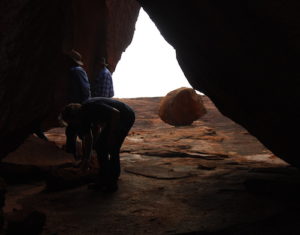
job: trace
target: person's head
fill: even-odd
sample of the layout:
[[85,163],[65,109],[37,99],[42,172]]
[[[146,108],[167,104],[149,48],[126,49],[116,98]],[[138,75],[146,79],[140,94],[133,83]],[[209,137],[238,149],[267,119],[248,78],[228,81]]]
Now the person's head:
[[80,123],[81,115],[80,117],[80,112],[82,105],[78,103],[71,103],[67,105],[66,105],[63,110],[62,109],[61,116],[62,120],[66,122],[69,125],[74,126],[78,126]]
[[97,64],[101,67],[107,67],[108,65],[106,61],[105,57],[101,57],[103,58],[98,58]]
[[77,65],[83,66],[84,64],[83,65],[82,57],[80,53],[73,49],[71,50],[66,53],[73,62]]

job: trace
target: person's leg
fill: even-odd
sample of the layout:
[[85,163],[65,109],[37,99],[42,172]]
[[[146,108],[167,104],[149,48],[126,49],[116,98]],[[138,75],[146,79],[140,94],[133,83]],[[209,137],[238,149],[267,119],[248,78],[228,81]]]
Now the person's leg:
[[96,149],[98,159],[99,169],[99,174],[94,184],[89,185],[89,188],[95,190],[100,190],[104,192],[114,192],[118,190],[118,186],[117,181],[112,175],[112,171],[110,155],[104,145],[101,146],[101,149],[97,144]]
[[110,154],[110,160],[109,160],[111,172],[111,177],[116,180],[120,177],[121,168],[120,165],[120,158],[119,153],[120,155],[120,149],[123,142],[125,138],[124,139],[120,137],[119,138],[119,139],[116,145],[116,146],[113,147],[113,149]]
[[99,190],[106,192],[114,192],[118,190],[118,187],[117,180],[119,176],[120,172],[120,168],[119,159],[116,163],[115,159],[116,153],[119,153],[114,151],[110,152],[109,151],[107,144],[107,136],[108,132],[107,128],[103,128],[102,131],[98,137],[97,142],[95,146],[95,149],[97,153],[97,157],[99,166],[99,174],[97,179],[94,185],[90,185],[89,187],[90,189]]
[[107,129],[105,128],[103,128],[100,134],[99,134],[95,144],[95,149],[97,154],[97,158],[99,167],[99,174],[98,181],[100,182],[107,181],[107,180],[109,177],[110,171],[109,156],[108,149],[106,143],[107,133]]
[[75,129],[70,126],[67,126],[65,130],[66,140],[66,151],[73,154],[76,160],[77,160],[76,149],[76,145],[77,133]]
[[120,176],[121,169],[120,164],[120,151],[123,143],[125,139],[133,125],[135,120],[135,116],[133,111],[129,110],[131,111],[127,113],[123,117],[121,121],[121,126],[120,124],[118,135],[115,137],[117,138],[116,143],[111,153],[110,164],[111,165],[112,177],[117,180]]
[[118,186],[117,182],[120,175],[120,157],[119,155],[121,147],[125,139],[135,120],[135,116],[133,112],[130,112],[126,115],[124,115],[121,121],[121,125],[119,126],[119,130],[117,135],[115,136],[116,140],[115,145],[109,153],[107,143],[107,138],[108,132],[107,128],[103,128],[97,140],[96,144],[95,149],[97,153],[98,161],[100,167],[99,176],[99,182],[101,182],[102,186],[98,185],[99,189],[109,192],[113,192],[117,190]]
[[101,131],[102,129],[99,125],[93,124],[92,127],[93,143],[93,148],[94,150],[98,139],[100,136]]

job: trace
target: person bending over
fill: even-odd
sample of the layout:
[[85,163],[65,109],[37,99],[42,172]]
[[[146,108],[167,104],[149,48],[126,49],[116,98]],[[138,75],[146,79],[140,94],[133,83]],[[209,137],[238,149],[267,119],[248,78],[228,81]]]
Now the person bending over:
[[[62,118],[72,129],[77,131],[73,135],[78,135],[82,142],[83,160],[82,165],[85,169],[87,167],[91,158],[92,149],[94,148],[97,154],[97,158],[99,166],[99,173],[98,178],[92,188],[112,192],[118,189],[117,181],[120,175],[120,150],[123,143],[135,120],[135,114],[131,107],[122,102],[110,98],[100,97],[95,97],[86,101],[81,104],[77,103],[72,103],[67,105],[62,112]],[[102,130],[97,133],[93,132],[94,129]],[[97,128],[99,126],[102,128]]]

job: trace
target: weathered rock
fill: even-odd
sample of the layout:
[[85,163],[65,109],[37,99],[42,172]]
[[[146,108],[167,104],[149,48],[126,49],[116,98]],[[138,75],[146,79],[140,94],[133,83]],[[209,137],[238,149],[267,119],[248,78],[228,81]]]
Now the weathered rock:
[[0,178],[0,207],[1,209],[4,205],[5,201],[5,195],[4,197],[6,190],[6,184],[2,178]]
[[94,168],[91,169],[85,172],[83,171],[79,168],[70,167],[68,168],[56,168],[51,171],[48,172],[46,176],[46,189],[49,191],[58,191],[77,187],[91,182],[94,181],[98,173],[98,169]]
[[7,155],[1,162],[8,163],[22,165],[42,167],[46,167],[57,166],[67,164],[74,163],[74,158],[72,154],[67,153],[63,150],[57,147],[55,143],[50,141],[45,141],[41,139],[34,136],[29,136],[21,146],[15,151]]
[[46,216],[44,213],[37,211],[25,210],[21,210],[19,211],[15,211],[8,215],[7,219],[7,226],[5,230],[6,234],[10,235],[21,234],[29,234],[36,235],[41,234],[41,233],[46,222]]
[[42,179],[44,175],[44,173],[41,169],[36,166],[7,163],[0,163],[0,177],[1,177],[9,184],[16,184],[33,182]]
[[186,88],[182,87],[182,88],[177,89],[170,92],[161,100],[159,110],[159,115],[162,120],[167,123],[174,126],[191,125],[194,121],[198,119],[205,114],[207,113],[200,95],[197,94],[194,89],[190,88]]
[[[300,234],[298,222],[300,203],[299,199],[300,171],[282,162],[273,161],[275,157],[244,129],[219,113],[210,100],[204,95],[203,100],[208,111],[204,117],[194,122],[192,126],[173,127],[163,122],[157,114],[160,98],[121,99],[136,111],[136,121],[122,147],[121,158],[122,173],[119,183],[119,191],[113,195],[100,192],[88,191],[86,186],[50,193],[44,190],[44,184],[30,184],[8,187],[6,211],[10,211],[14,208],[30,207],[47,214],[47,222],[42,234],[210,234],[256,234],[273,235]],[[59,146],[64,138],[64,129],[47,131],[47,137],[52,131]],[[266,180],[261,183],[245,183],[249,180]],[[219,136],[225,140],[219,141],[213,137]],[[269,157],[257,157],[268,154]],[[60,183],[59,176],[56,182]]]
[[4,223],[4,218],[3,209],[5,202],[6,185],[3,179],[1,177],[0,179],[0,233],[1,233]]
[[48,191],[57,191],[66,189],[73,188],[92,182],[93,182],[98,175],[99,169],[98,162],[95,154],[93,154],[90,162],[89,163],[89,169],[87,170],[82,170],[80,167],[79,162],[70,167],[53,167],[49,172],[48,170],[45,177],[46,181],[46,187]]
[[123,52],[132,40],[136,21],[140,7],[135,0],[86,0],[66,1],[56,0],[45,2],[30,0],[21,1],[17,0],[5,0],[0,2],[0,58],[1,62],[0,75],[0,111],[1,115],[0,126],[0,159],[20,145],[38,124],[42,122],[43,128],[58,126],[57,117],[62,107],[66,104],[68,95],[68,81],[67,76],[68,68],[64,51],[74,48],[82,54],[86,70],[92,82],[94,74],[95,58],[99,56],[105,56],[109,64],[109,68],[113,72]]
[[69,166],[74,164],[75,160],[72,154],[67,153],[63,150],[57,147],[56,143],[49,141],[45,141],[37,137],[33,136],[29,136],[25,141],[16,151],[12,152],[5,157],[0,164],[0,176],[4,178],[7,182],[12,183],[20,183],[29,182],[42,179],[44,176],[45,172],[49,171],[53,167],[59,167],[69,165]]
[[294,165],[300,167],[298,140],[293,134],[300,132],[299,115],[295,115],[295,110],[300,110],[300,84],[299,80],[300,42],[300,2],[296,0],[289,0],[288,3],[284,0],[271,1],[267,0],[256,1],[218,0],[214,1],[204,0],[199,1],[195,0],[183,5],[181,1],[175,1],[171,4],[167,1],[160,1],[138,0],[143,8],[149,15],[159,29],[164,38],[175,48],[178,61],[187,78],[192,86],[209,97],[223,114],[245,127],[251,134],[255,136],[276,155]]

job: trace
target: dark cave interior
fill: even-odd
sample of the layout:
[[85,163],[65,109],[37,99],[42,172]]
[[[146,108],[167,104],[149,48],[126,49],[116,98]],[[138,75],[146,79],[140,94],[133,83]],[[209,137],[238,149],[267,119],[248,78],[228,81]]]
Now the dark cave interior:
[[[67,71],[64,51],[75,48],[82,53],[90,80],[94,79],[95,58],[105,54],[113,72],[124,50],[131,42],[140,6],[147,12],[165,39],[176,49],[177,59],[191,85],[196,89],[204,92],[222,114],[244,128],[277,157],[285,161],[289,167],[271,167],[275,172],[269,185],[266,177],[254,185],[261,185],[262,194],[256,192],[256,196],[261,199],[274,193],[270,200],[279,205],[274,212],[271,205],[265,207],[265,211],[259,211],[269,219],[263,222],[265,231],[272,225],[271,221],[282,222],[282,227],[274,226],[279,234],[284,234],[284,229],[295,230],[294,221],[297,217],[298,206],[294,198],[297,193],[299,160],[296,135],[299,131],[299,116],[297,112],[299,104],[299,72],[298,68],[300,19],[299,14],[300,4],[297,0],[227,1],[199,1],[193,0],[188,2],[176,1],[171,3],[167,1],[127,0],[83,0],[65,1],[56,0],[44,2],[36,0],[3,0],[0,4],[0,41],[1,45],[0,56],[2,64],[0,71],[0,109],[1,113],[0,130],[0,158],[2,159],[15,150],[29,137],[37,123],[42,122],[44,129],[58,128],[57,116],[67,101],[68,84],[66,78]],[[224,223],[229,226],[223,231],[221,226],[223,217],[206,217],[205,224],[213,224],[203,230],[212,232],[217,228],[217,234],[238,232],[242,235],[245,227],[250,235],[252,229],[259,230],[261,223],[252,223],[257,213],[250,214],[253,218],[241,228],[231,223]],[[135,215],[159,224],[167,231],[162,222],[152,218],[149,208],[138,210]],[[169,231],[172,233],[188,231],[188,218],[197,215],[198,211],[189,211],[183,221],[172,220],[172,224],[181,223],[187,224],[184,230]],[[198,195],[193,186],[196,182],[190,181],[187,187],[202,199],[219,192]],[[121,195],[119,199],[130,198],[134,192],[131,190]],[[55,196],[51,200],[58,202],[56,206],[67,202]],[[221,177],[220,182],[231,181],[221,172],[217,172]],[[242,192],[235,188],[229,195],[228,199]],[[223,207],[220,199],[218,204],[224,214],[231,208]],[[112,227],[103,224],[106,232],[113,231]],[[114,219],[119,221],[125,217],[119,214]],[[6,197],[16,198],[12,190]],[[246,187],[251,187],[254,181],[247,181]],[[169,192],[161,190],[165,200]],[[267,204],[266,200],[257,200],[258,204],[263,203]],[[289,178],[285,184],[280,176]],[[87,231],[92,234],[99,234],[100,231]],[[248,212],[250,207],[236,213]],[[120,205],[115,205],[116,210],[124,208]],[[155,189],[164,186],[152,184]],[[180,195],[180,188],[177,183],[178,188],[174,189]],[[11,169],[10,174],[15,176],[16,172]],[[246,202],[245,197],[237,207]],[[1,196],[4,205],[4,189]],[[239,165],[239,169],[249,167]],[[223,198],[227,198],[221,188]],[[185,202],[183,198],[175,202]],[[156,206],[160,206],[158,198]],[[40,197],[36,202],[41,203]],[[127,232],[134,234],[134,230]]]

